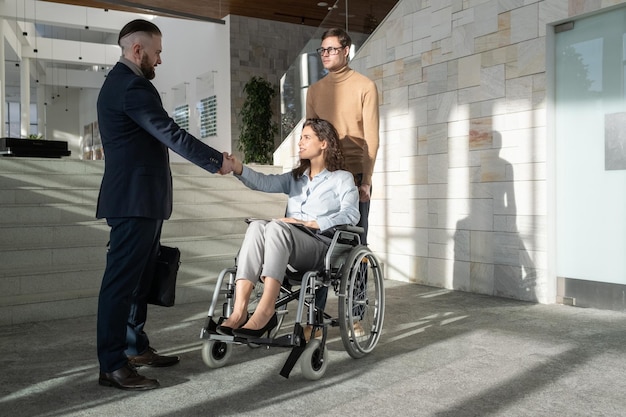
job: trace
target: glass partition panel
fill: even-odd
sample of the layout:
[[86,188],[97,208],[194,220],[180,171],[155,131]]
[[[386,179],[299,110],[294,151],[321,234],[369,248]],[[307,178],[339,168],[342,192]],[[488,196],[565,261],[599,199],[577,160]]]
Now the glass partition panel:
[[625,35],[626,31],[626,7],[578,20],[571,24],[557,27],[556,42],[555,112],[556,134],[556,199],[557,275],[561,277],[613,283],[626,284],[626,192],[626,90],[624,81],[626,57]]

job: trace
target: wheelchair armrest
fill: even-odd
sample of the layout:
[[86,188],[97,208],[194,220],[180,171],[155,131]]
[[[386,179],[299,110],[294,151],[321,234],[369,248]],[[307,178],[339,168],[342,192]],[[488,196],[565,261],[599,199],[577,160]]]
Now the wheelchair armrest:
[[361,234],[365,231],[362,227],[350,225],[338,225],[325,230],[320,233],[323,235],[332,238],[337,231],[346,231]]

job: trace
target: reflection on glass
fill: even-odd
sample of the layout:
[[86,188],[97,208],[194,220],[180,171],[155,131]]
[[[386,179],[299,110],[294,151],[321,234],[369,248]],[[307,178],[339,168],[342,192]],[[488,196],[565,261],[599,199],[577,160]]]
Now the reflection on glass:
[[[354,56],[359,47],[363,45],[366,40],[376,27],[397,2],[393,0],[389,0],[376,3],[377,10],[373,11],[370,3],[368,11],[360,13],[349,13],[351,5],[349,1],[343,2],[338,1],[330,8],[326,17],[311,39],[301,51],[297,58],[283,75],[280,81],[281,127],[281,138],[287,137],[305,115],[306,92],[309,86],[324,77],[327,72],[323,67],[317,50],[320,46],[322,34],[331,27],[341,27],[348,32],[353,42],[350,57]],[[352,25],[358,30],[362,30],[362,33],[351,29]],[[364,7],[361,3],[352,7]],[[376,17],[375,12],[381,15]]]

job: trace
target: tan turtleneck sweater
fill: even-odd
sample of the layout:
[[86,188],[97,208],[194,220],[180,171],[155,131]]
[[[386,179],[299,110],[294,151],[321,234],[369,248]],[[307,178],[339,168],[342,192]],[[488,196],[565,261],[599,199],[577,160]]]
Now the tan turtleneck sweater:
[[324,119],[332,123],[337,130],[342,144],[347,170],[354,174],[363,174],[362,184],[370,184],[379,144],[379,119],[378,94],[375,82],[346,66],[338,71],[329,73],[323,78],[309,87],[306,100],[306,118],[317,118]]

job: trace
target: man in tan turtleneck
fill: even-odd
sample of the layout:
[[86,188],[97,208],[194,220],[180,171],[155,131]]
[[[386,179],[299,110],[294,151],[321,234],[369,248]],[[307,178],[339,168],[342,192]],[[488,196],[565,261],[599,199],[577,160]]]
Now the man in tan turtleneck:
[[[320,54],[323,66],[329,72],[326,76],[309,87],[306,100],[306,119],[315,118],[324,119],[332,123],[338,132],[342,146],[347,170],[353,174],[355,182],[359,190],[359,203],[360,219],[358,226],[363,227],[364,232],[361,236],[361,242],[367,246],[368,219],[369,213],[373,170],[379,145],[379,121],[378,92],[374,82],[348,66],[348,59],[352,40],[345,31],[339,28],[334,28],[323,32],[321,47],[316,50]],[[322,287],[316,293],[316,307],[325,308],[328,287]],[[354,324],[355,335],[360,336],[363,332],[358,322]],[[308,325],[304,332],[307,341],[312,332]],[[322,332],[317,328],[315,336],[320,337]],[[355,285],[363,287],[367,284],[363,281]],[[356,309],[354,315],[361,314]]]
[[363,244],[367,244],[368,219],[370,202],[371,182],[374,165],[379,145],[379,116],[377,87],[373,81],[347,66],[351,43],[349,35],[342,29],[334,28],[326,31],[322,36],[321,48],[317,50],[320,55],[324,67],[329,74],[309,87],[306,100],[306,118],[315,118],[324,119],[332,123],[337,130],[341,141],[347,169],[354,175],[356,184],[359,188],[361,221],[357,224],[365,229],[361,239]]

